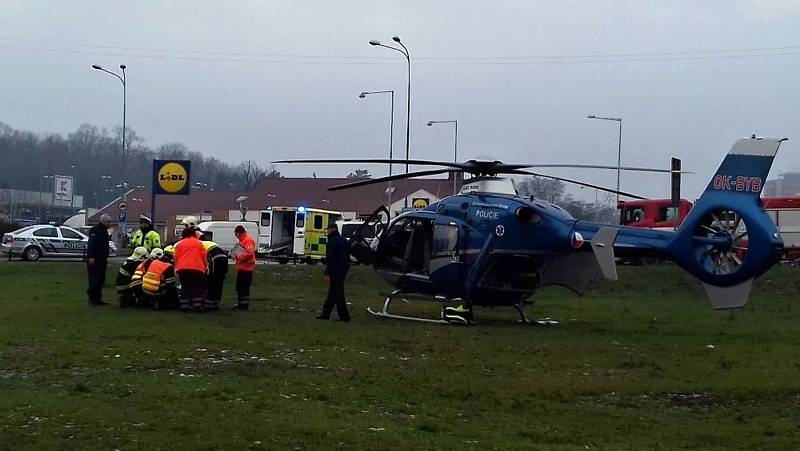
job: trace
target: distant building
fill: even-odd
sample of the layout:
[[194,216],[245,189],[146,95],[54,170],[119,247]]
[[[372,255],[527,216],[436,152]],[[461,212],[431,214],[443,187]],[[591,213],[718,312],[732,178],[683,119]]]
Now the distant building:
[[75,195],[68,204],[56,200],[53,192],[45,192],[10,189],[0,189],[0,217],[11,219],[31,220],[40,223],[56,222],[60,223],[74,214],[83,207],[83,196]]
[[779,175],[778,179],[768,180],[765,184],[763,194],[764,197],[785,197],[800,196],[800,172],[788,172]]
[[[340,211],[345,218],[366,217],[381,205],[388,206],[393,216],[401,213],[407,204],[409,208],[426,206],[452,194],[454,185],[452,179],[417,179],[393,181],[390,188],[388,182],[338,191],[327,191],[330,187],[358,181],[346,178],[267,178],[249,192],[224,192],[194,191],[188,195],[161,195],[156,198],[155,226],[166,243],[177,241],[181,230],[180,221],[187,215],[197,216],[201,221],[220,220],[241,220],[241,215],[237,198],[247,196],[241,205],[247,210],[246,221],[260,221],[260,211],[269,206],[305,206]],[[141,187],[127,192],[127,226],[126,235],[130,236],[137,227],[139,215],[151,216],[150,191]],[[91,215],[88,222],[96,223],[102,213],[109,213],[113,219],[112,234],[117,241],[122,241],[118,228],[120,212],[118,206],[122,198],[118,198]]]

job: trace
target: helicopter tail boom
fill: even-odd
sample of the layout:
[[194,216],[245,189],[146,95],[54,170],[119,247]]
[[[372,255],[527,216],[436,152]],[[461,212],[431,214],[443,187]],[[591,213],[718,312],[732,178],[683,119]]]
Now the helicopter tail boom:
[[714,308],[736,308],[746,304],[752,279],[762,274],[778,261],[783,248],[783,243],[774,223],[764,210],[760,195],[777,151],[783,139],[753,138],[738,140],[733,146],[696,204],[677,231],[666,249],[671,259],[703,282]]
[[752,138],[738,140],[725,158],[704,192],[676,232],[620,226],[613,226],[577,221],[572,233],[591,242],[596,259],[606,277],[613,276],[606,264],[614,253],[620,256],[648,256],[668,258],[702,281],[713,307],[719,309],[743,307],[747,302],[753,279],[761,275],[778,261],[783,250],[783,243],[774,223],[764,210],[760,198],[760,194],[782,139]]

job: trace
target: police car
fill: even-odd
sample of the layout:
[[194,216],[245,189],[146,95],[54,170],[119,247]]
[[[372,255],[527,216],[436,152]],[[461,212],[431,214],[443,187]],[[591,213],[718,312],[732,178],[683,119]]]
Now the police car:
[[42,257],[83,258],[87,247],[88,237],[74,229],[64,226],[40,225],[30,225],[3,235],[0,248],[4,254],[11,254],[11,256],[20,256],[27,261],[35,261]]

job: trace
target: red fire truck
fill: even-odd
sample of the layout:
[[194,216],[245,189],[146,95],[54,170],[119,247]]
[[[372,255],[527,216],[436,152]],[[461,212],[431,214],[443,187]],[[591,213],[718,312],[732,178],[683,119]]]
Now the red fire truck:
[[[620,214],[620,224],[627,226],[671,230],[679,225],[685,219],[692,207],[692,203],[685,199],[681,199],[677,210],[673,207],[671,199],[650,199],[628,202],[620,201],[618,207]],[[779,198],[762,198],[762,202],[768,214],[776,225],[784,241],[784,260],[794,261],[800,259],[800,197],[783,197]]]

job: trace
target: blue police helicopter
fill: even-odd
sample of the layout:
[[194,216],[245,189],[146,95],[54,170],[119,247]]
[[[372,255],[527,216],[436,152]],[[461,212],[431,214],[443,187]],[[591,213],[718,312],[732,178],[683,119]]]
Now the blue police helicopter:
[[[392,163],[439,166],[443,168],[360,181],[328,188],[338,190],[394,180],[460,171],[474,176],[462,185],[460,192],[420,210],[410,211],[391,219],[385,207],[380,207],[366,223],[386,222],[382,234],[369,245],[357,234],[351,241],[351,254],[362,263],[371,264],[381,277],[395,288],[380,310],[367,309],[379,317],[446,323],[468,324],[473,318],[473,306],[492,307],[507,306],[516,308],[523,322],[537,324],[555,324],[548,320],[530,321],[523,310],[539,287],[561,285],[581,295],[599,277],[617,280],[615,257],[650,256],[672,260],[701,281],[714,309],[740,308],[747,302],[753,280],[778,262],[783,248],[782,238],[761,204],[760,193],[782,140],[754,137],[737,140],[689,215],[675,231],[654,230],[577,220],[557,205],[536,198],[519,196],[511,180],[497,176],[501,174],[532,175],[551,178],[613,192],[617,191],[574,180],[531,172],[528,168],[569,167],[618,169],[614,166],[548,164],[504,164],[498,161],[439,162],[422,160],[345,159],[283,160],[274,163]],[[438,320],[390,314],[391,301],[408,297],[435,299],[442,304],[441,316]],[[681,171],[641,168],[621,168],[625,170],[663,172],[675,174]],[[618,192],[626,196],[640,198],[630,193]]]

